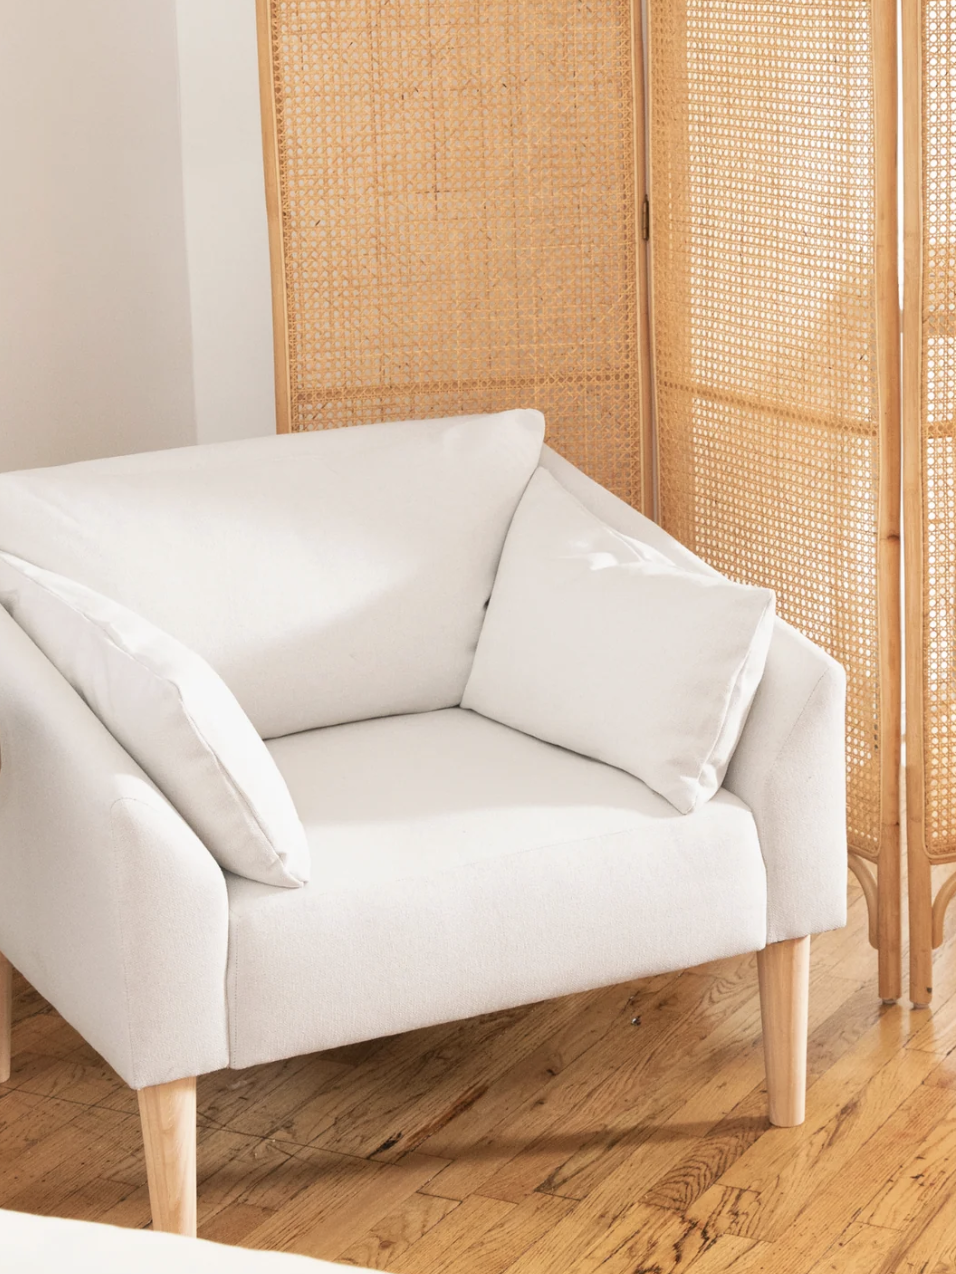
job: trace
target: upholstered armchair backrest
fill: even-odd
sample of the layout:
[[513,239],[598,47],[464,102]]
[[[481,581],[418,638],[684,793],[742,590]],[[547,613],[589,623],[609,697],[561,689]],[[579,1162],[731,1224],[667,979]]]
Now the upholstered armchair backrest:
[[136,611],[200,654],[219,672],[264,738],[353,720],[455,706],[461,701],[507,528],[541,453],[544,425],[540,412],[519,410],[492,415],[362,427],[195,447],[0,475],[0,549],[89,586]]

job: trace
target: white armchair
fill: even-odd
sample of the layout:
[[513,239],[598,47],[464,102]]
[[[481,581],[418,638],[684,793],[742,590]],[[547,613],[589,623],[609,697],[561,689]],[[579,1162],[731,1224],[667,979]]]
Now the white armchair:
[[[0,477],[0,549],[84,582],[140,611],[207,657],[252,717],[290,791],[312,852],[312,879],[302,888],[281,888],[224,871],[184,819],[12,617],[0,609],[0,950],[140,1095],[154,1227],[188,1234],[195,1230],[195,1078],[224,1066],[241,1067],[758,950],[771,1121],[788,1126],[803,1119],[809,935],[845,922],[845,843],[842,669],[786,625],[776,621],[766,670],[722,790],[691,814],[680,815],[637,778],[460,709],[459,674],[406,609],[434,606],[440,634],[472,654],[504,536],[524,484],[538,461],[604,522],[655,547],[690,572],[710,570],[658,528],[540,444],[525,418],[519,446],[494,433],[485,459],[468,455],[463,487],[448,492],[444,516],[458,520],[420,570],[397,545],[396,518],[419,514],[422,497],[393,448],[376,469],[373,428],[183,450]],[[333,569],[351,590],[367,554],[380,550],[392,564],[332,622],[309,619],[316,576]],[[490,501],[481,473],[496,473],[500,450],[510,456],[512,495],[495,503],[497,520],[471,584],[477,603],[457,593],[477,534],[468,511]],[[0,986],[0,1066],[9,1054],[9,964]],[[351,446],[371,476],[363,506],[344,457]],[[323,540],[323,518],[348,520],[348,534]],[[445,436],[435,470],[447,485],[450,445]],[[378,699],[373,695],[378,660],[389,662]],[[458,611],[471,618],[449,638]],[[307,703],[332,706],[310,719]]]

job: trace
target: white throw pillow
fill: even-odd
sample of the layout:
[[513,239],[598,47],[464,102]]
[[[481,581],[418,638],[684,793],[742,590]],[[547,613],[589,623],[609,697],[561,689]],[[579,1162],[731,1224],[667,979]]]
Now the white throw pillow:
[[198,653],[222,677],[262,737],[269,738],[347,721],[458,706],[465,687],[508,526],[525,486],[540,462],[544,418],[534,409],[494,414],[344,428],[182,448],[0,475],[0,549],[112,597]]
[[774,622],[773,592],[681,571],[659,552],[611,529],[590,513],[545,470],[537,470],[514,514],[462,705],[526,733],[618,767],[640,779],[685,814],[719,790],[763,672]]
[[309,879],[310,858],[305,833],[285,783],[261,738],[221,678],[199,656],[124,606],[72,581],[0,552],[0,601],[185,819],[224,869],[262,883],[296,888]]

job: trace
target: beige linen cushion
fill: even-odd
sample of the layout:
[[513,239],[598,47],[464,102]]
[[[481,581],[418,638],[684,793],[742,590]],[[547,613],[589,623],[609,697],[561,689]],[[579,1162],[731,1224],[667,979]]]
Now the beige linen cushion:
[[295,887],[309,879],[310,857],[304,831],[285,783],[267,749],[228,688],[204,660],[134,612],[84,586],[0,552],[0,601],[181,814],[223,868],[261,883]]
[[686,814],[719,790],[762,675],[773,628],[774,601],[772,592],[678,570],[667,558],[642,543],[616,532],[590,513],[544,469],[539,469],[529,484],[511,524],[462,705],[530,735],[625,769]]

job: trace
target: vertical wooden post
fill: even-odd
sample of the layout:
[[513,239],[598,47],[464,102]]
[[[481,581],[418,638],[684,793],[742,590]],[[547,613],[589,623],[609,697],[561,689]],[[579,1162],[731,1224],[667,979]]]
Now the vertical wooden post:
[[924,818],[924,773],[923,596],[926,547],[923,534],[922,359],[923,230],[922,93],[922,0],[902,0],[902,94],[904,219],[903,415],[903,507],[905,528],[906,736],[907,841],[910,937],[910,996],[915,1006],[928,1006],[932,995],[932,869],[926,853]]
[[875,187],[875,249],[879,415],[880,478],[878,514],[878,611],[880,691],[880,800],[882,812],[878,866],[878,948],[879,994],[884,1003],[896,1001],[902,993],[900,791],[902,700],[900,492],[901,488],[900,433],[900,326],[898,236],[897,35],[896,0],[872,0]]
[[631,55],[634,146],[635,266],[637,281],[637,337],[639,348],[640,389],[641,507],[646,516],[655,518],[654,442],[651,349],[651,319],[648,276],[648,244],[644,238],[644,208],[648,193],[648,181],[646,143],[646,117],[648,106],[644,50],[642,0],[631,0]]
[[276,429],[279,434],[291,431],[291,368],[289,340],[286,268],[283,247],[282,194],[279,164],[278,123],[275,98],[272,0],[256,0],[257,13],[260,95],[265,185],[272,282],[273,336],[275,377]]

